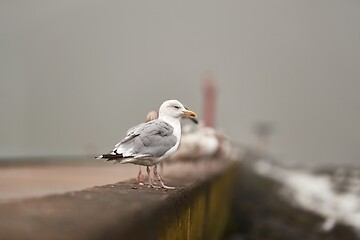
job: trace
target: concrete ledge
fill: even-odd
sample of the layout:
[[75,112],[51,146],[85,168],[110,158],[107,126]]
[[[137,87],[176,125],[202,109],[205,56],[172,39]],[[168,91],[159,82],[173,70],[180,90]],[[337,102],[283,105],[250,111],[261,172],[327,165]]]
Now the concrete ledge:
[[174,185],[178,189],[168,191],[151,189],[144,187],[133,189],[134,185],[133,181],[122,182],[110,185],[106,185],[60,195],[55,195],[37,199],[32,199],[0,204],[0,239],[139,239],[219,239],[222,235],[229,217],[233,188],[234,188],[237,165],[232,164],[205,178],[190,176],[175,177],[166,181],[169,185]]

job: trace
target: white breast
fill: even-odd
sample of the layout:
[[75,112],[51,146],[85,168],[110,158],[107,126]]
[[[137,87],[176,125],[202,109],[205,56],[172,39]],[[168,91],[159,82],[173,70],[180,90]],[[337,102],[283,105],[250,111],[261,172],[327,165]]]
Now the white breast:
[[173,136],[174,134],[177,140],[175,145],[170,149],[161,157],[157,160],[160,161],[169,157],[173,154],[175,153],[179,146],[181,137],[181,125],[179,120],[175,118],[167,117],[161,117],[161,121],[162,120],[169,124],[173,127]]

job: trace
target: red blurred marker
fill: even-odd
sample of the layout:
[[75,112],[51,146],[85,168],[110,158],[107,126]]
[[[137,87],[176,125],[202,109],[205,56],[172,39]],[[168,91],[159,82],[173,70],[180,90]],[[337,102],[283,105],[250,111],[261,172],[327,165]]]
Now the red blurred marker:
[[215,126],[215,114],[216,108],[215,110],[216,100],[216,87],[214,83],[213,78],[210,74],[204,79],[203,86],[203,118],[204,124],[206,127],[210,127],[214,128]]

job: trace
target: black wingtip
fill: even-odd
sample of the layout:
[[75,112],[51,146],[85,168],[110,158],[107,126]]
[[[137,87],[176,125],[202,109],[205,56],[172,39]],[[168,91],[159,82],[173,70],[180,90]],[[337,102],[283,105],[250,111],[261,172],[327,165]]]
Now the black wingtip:
[[111,153],[102,155],[97,158],[98,159],[106,159],[104,160],[109,161],[123,158],[123,155],[121,154],[113,154],[113,152]]

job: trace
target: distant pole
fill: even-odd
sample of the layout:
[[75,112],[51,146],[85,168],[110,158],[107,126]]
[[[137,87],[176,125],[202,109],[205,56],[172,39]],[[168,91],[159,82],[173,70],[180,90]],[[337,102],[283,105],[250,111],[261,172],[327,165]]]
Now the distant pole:
[[213,78],[211,75],[207,75],[209,76],[206,76],[203,82],[203,118],[205,126],[210,127],[215,127],[215,123],[216,103],[216,87],[214,83]]

